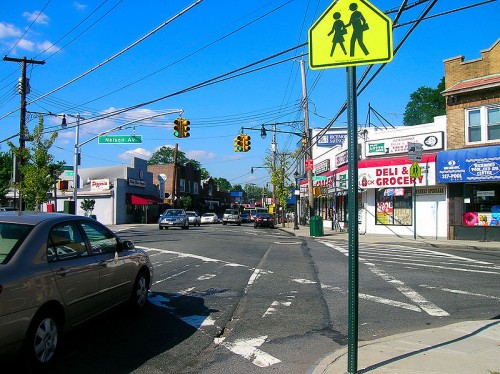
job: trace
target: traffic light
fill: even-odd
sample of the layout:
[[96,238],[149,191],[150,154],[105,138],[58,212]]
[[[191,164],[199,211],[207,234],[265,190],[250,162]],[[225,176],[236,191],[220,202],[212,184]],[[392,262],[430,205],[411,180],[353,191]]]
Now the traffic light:
[[178,138],[182,138],[183,136],[183,127],[182,120],[184,120],[180,117],[179,117],[174,120],[174,136]]
[[234,138],[234,151],[237,152],[242,152],[243,150],[243,134],[239,134],[238,136]]
[[250,144],[251,144],[250,139],[252,138],[248,135],[244,134],[242,134],[243,140],[243,152],[247,152],[251,149]]
[[190,135],[189,130],[190,132],[190,126],[189,128],[190,122],[190,121],[184,118],[182,118],[182,137],[185,138],[189,137]]
[[302,144],[302,147],[305,148],[307,147],[307,137],[305,136],[303,136],[301,140]]
[[66,180],[60,180],[57,182],[57,186],[58,190],[67,190],[68,188],[68,181]]

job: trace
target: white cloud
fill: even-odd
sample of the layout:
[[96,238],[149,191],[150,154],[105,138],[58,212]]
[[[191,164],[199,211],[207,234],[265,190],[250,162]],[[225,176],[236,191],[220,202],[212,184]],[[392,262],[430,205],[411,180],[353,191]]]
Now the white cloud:
[[187,158],[195,160],[200,162],[212,160],[216,158],[216,154],[214,153],[201,150],[194,150],[192,151],[188,151],[185,153]]
[[74,1],[73,4],[74,8],[78,10],[85,10],[87,7],[87,5],[79,3],[80,2]]
[[121,159],[126,160],[130,160],[134,157],[135,157],[148,160],[151,158],[152,154],[153,153],[143,148],[137,148],[135,149],[126,151],[118,156]]
[[34,51],[35,49],[35,43],[29,40],[25,39],[21,39],[17,44],[17,47],[29,51]]
[[19,37],[22,34],[20,30],[13,25],[11,24],[7,24],[0,22],[0,39],[15,37]]
[[54,45],[49,41],[45,41],[41,43],[37,43],[36,46],[37,49],[42,52],[54,53],[60,50],[60,48],[59,48]]
[[23,15],[25,17],[29,20],[28,21],[34,22],[37,24],[47,25],[49,20],[50,20],[48,16],[45,14],[41,12],[37,10],[31,13],[29,12],[24,12]]

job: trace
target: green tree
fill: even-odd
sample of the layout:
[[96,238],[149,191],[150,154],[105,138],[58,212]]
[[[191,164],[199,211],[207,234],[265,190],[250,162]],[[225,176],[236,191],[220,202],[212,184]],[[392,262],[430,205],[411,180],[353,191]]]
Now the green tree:
[[[170,147],[163,146],[155,152],[153,154],[148,162],[149,165],[155,165],[170,164],[174,162],[174,157],[175,149]],[[189,163],[193,164],[196,169],[201,169],[201,163],[195,160],[187,158],[184,152],[177,150],[177,164],[182,165]]]
[[5,204],[6,200],[6,196],[8,192],[9,187],[12,173],[13,160],[11,152],[0,152],[0,204]]
[[263,189],[260,187],[252,183],[247,183],[244,188],[245,193],[248,200],[260,200],[262,197]]
[[181,196],[179,200],[179,206],[183,209],[188,210],[192,205],[192,200],[190,196]]
[[201,180],[205,180],[209,178],[210,176],[209,172],[204,168],[200,168],[201,174]]
[[405,126],[410,126],[428,123],[432,123],[435,116],[438,116],[446,114],[446,102],[444,97],[441,93],[445,88],[444,76],[436,88],[432,88],[424,86],[420,87],[410,95],[410,100],[406,106],[403,121]]
[[[287,198],[289,193],[289,189],[285,183],[286,177],[285,170],[288,170],[290,163],[290,154],[280,153],[276,155],[276,160],[273,159],[272,155],[267,155],[265,158],[264,165],[270,169],[271,183],[274,187],[274,193],[276,201],[277,209],[281,206],[281,207],[285,207]],[[282,222],[283,226],[285,225],[284,219]],[[283,212],[284,215],[284,209]]]
[[43,117],[39,116],[38,124],[34,129],[32,135],[28,137],[28,141],[31,143],[30,147],[26,147],[22,150],[10,143],[9,145],[18,158],[24,158],[24,163],[20,167],[21,174],[23,176],[18,188],[23,197],[27,209],[38,211],[41,204],[49,200],[49,194],[57,180],[57,177],[61,171],[64,162],[54,162],[54,157],[48,152],[58,135],[58,132],[53,132],[48,138],[44,138],[44,128]]
[[85,211],[86,215],[91,215],[95,205],[95,200],[93,199],[84,199],[81,203],[80,208]]
[[220,191],[230,191],[232,188],[231,184],[227,179],[220,177],[222,178],[213,178],[213,179],[215,183],[218,187]]

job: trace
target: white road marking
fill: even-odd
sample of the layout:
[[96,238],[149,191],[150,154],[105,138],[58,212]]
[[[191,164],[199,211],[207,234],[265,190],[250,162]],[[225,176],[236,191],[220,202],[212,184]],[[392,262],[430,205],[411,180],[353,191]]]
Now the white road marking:
[[[410,287],[406,285],[401,281],[390,275],[381,269],[363,259],[359,256],[358,260],[366,265],[369,269],[372,272],[387,282],[395,286],[395,288],[430,315],[435,316],[449,316],[449,313],[432,303]],[[334,245],[328,242],[320,241],[323,244],[337,250],[347,256],[349,252],[343,248]]]
[[273,301],[271,305],[262,316],[261,318],[264,318],[275,313],[278,309],[279,306],[287,306],[287,307],[291,306],[291,301],[283,302],[277,301]]
[[211,279],[217,276],[214,274],[205,274],[197,278],[197,280],[206,280]]
[[200,260],[206,262],[212,262],[224,264],[224,266],[243,267],[247,267],[246,265],[238,264],[216,259],[198,255],[192,254],[183,253],[175,251],[168,250],[156,248],[152,248],[146,247],[138,246],[136,247],[145,250],[159,251],[163,253],[172,254],[177,256],[181,258],[192,258]]
[[302,242],[294,241],[292,242],[274,242],[274,244],[283,245],[293,245],[297,244],[298,245],[302,244]]
[[262,368],[269,367],[280,362],[280,360],[257,348],[261,346],[266,340],[268,336],[259,336],[261,337],[250,339],[239,339],[232,343],[226,342],[222,340],[218,340],[217,342],[234,353],[237,354],[250,361],[255,365]]
[[419,286],[421,287],[430,289],[434,289],[446,292],[465,295],[472,296],[482,297],[495,300],[499,300],[500,302],[500,297],[489,295],[474,293],[466,291],[459,290],[442,287],[432,286],[423,284]]

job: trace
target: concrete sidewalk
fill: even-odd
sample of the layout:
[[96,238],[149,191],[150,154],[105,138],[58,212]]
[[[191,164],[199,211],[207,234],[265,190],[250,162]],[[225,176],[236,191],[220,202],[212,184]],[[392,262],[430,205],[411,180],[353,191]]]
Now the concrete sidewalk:
[[[485,374],[500,373],[500,320],[495,320],[458,323],[443,327],[400,334],[367,342],[359,342],[358,354],[357,373],[417,374]],[[337,374],[348,373],[348,358],[347,347],[330,354],[308,370],[308,374]]]
[[[452,324],[447,326],[394,335],[371,341],[358,342],[356,373],[420,374],[500,374],[500,320],[488,320],[486,321],[470,321]],[[499,250],[499,242],[457,241],[440,240],[421,238],[417,239],[384,235],[359,235],[359,243],[397,244],[425,246],[437,248],[487,250]],[[348,373],[348,352],[346,347],[329,354],[309,369],[307,374],[339,374]],[[296,231],[290,223],[285,227],[279,226],[278,228],[298,237],[311,238],[309,226],[300,226]],[[348,241],[348,233],[331,231],[325,228],[324,235],[316,238],[323,240],[333,240]]]
[[[469,249],[478,250],[482,249],[491,250],[500,250],[500,242],[467,240],[453,240],[425,238],[419,237],[415,240],[411,237],[393,235],[359,234],[358,239],[359,243],[399,244],[406,245],[415,245],[438,248],[444,248]],[[284,228],[281,224],[276,228],[300,237],[311,237],[309,226],[305,226],[299,225],[299,229],[293,230],[293,223],[286,223]],[[316,237],[325,240],[333,240],[348,241],[348,236],[347,232],[342,232],[334,231],[328,228],[323,228],[324,235]]]

